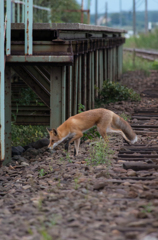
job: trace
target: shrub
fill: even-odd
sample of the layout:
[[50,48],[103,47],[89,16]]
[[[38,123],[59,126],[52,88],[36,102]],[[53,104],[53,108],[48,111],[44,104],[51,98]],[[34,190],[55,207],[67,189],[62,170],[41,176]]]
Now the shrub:
[[96,98],[96,103],[97,105],[101,105],[102,103],[107,104],[112,102],[116,102],[124,100],[140,101],[140,97],[138,93],[137,93],[132,89],[126,88],[128,87],[123,86],[119,83],[111,83],[106,81],[103,83],[103,87],[102,90],[99,91],[99,95],[97,99]]
[[40,139],[41,138],[46,137],[47,135],[46,127],[44,126],[30,126],[32,125],[27,126],[19,125],[21,126],[16,125],[12,122],[11,126],[12,142],[12,146],[17,146],[19,145],[24,146],[32,142],[34,142]]

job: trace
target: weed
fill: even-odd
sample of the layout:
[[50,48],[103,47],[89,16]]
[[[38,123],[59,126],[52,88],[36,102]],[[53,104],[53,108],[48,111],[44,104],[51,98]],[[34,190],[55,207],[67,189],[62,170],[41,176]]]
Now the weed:
[[39,175],[40,177],[44,176],[47,172],[46,173],[44,169],[40,169],[39,171]]
[[78,104],[79,108],[78,106],[78,113],[80,113],[84,111],[85,111],[85,106],[81,104]]
[[96,144],[92,146],[91,144],[89,152],[90,152],[90,157],[84,160],[86,161],[89,166],[90,164],[94,166],[95,165],[106,164],[107,168],[109,168],[111,164],[111,160],[113,152],[110,148],[109,150],[108,142],[103,140],[104,139],[99,139],[96,143]]
[[140,211],[143,213],[150,213],[152,210],[152,204],[150,203],[146,205],[141,206],[144,208]]
[[78,182],[79,181],[77,177],[75,180],[74,178],[75,186],[75,190],[77,190],[80,186],[78,183]]
[[125,114],[126,113],[122,113],[118,116],[122,117],[125,121],[128,121],[131,117]]
[[49,164],[49,169],[51,173],[53,171],[53,167]]
[[52,238],[47,232],[45,229],[43,229],[39,231],[43,238],[42,240],[52,240]]
[[72,160],[71,160],[69,152],[67,152],[66,155],[66,160],[70,163],[72,163]]

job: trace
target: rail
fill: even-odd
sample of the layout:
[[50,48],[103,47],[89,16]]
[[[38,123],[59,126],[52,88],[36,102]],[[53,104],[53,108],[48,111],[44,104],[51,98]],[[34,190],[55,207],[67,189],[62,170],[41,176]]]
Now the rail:
[[140,57],[149,61],[155,61],[153,60],[158,59],[158,51],[154,50],[136,49],[138,48],[123,48],[123,51],[132,53],[139,57]]

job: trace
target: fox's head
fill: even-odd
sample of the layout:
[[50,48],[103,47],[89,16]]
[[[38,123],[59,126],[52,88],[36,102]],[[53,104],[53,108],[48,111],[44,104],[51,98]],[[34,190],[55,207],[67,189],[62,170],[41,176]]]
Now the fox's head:
[[49,149],[53,149],[58,145],[56,144],[59,140],[59,138],[58,133],[56,129],[47,129],[48,132],[50,136],[50,142],[48,146]]

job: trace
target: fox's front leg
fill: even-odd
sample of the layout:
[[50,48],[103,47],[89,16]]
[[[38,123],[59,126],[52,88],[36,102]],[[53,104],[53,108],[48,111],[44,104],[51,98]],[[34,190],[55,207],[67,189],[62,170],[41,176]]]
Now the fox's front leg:
[[75,144],[74,153],[74,157],[76,155],[77,157],[78,154],[80,142],[80,138],[84,135],[83,134],[82,132],[77,132],[75,136],[71,139],[69,143],[73,142],[73,140]]
[[65,150],[68,151],[70,142],[72,138],[69,138],[66,143],[65,146]]

